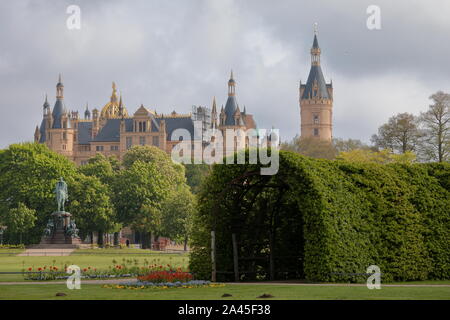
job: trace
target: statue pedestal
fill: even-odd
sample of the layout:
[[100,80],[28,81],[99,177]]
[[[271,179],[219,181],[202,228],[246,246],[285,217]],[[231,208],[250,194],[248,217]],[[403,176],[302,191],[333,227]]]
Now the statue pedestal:
[[40,243],[42,245],[61,245],[66,244],[77,245],[81,244],[81,240],[78,235],[74,236],[68,235],[66,231],[67,231],[70,225],[70,220],[71,214],[68,212],[62,211],[52,212],[53,224],[54,226],[51,235],[43,236]]

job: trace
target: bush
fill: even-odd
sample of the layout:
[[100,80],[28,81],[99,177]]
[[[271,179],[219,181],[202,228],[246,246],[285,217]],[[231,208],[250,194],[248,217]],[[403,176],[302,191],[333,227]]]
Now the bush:
[[393,164],[355,163],[312,159],[289,152],[280,151],[280,171],[275,176],[259,176],[259,165],[215,165],[211,174],[205,181],[199,194],[199,208],[195,222],[190,259],[190,270],[204,278],[211,274],[211,261],[210,254],[211,230],[216,230],[216,238],[218,279],[222,281],[233,280],[233,256],[231,234],[236,234],[240,260],[241,280],[306,278],[315,281],[334,281],[355,282],[363,280],[360,275],[366,272],[367,267],[374,264],[380,266],[383,281],[400,281],[434,279],[450,279],[450,189],[450,164]]

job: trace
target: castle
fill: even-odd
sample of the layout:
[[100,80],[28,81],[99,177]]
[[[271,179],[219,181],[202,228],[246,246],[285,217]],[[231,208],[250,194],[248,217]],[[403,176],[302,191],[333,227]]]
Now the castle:
[[317,26],[314,33],[313,45],[311,49],[311,69],[306,84],[300,83],[300,99],[301,135],[302,138],[313,138],[331,142],[332,138],[332,120],[333,98],[333,87],[332,82],[326,84],[322,71],[320,61],[321,50],[318,43],[317,34]]
[[[94,108],[91,113],[87,106],[82,120],[77,111],[68,111],[64,102],[64,87],[60,76],[56,88],[56,101],[52,111],[46,96],[43,108],[43,118],[40,126],[35,127],[34,142],[44,143],[51,149],[65,156],[79,165],[83,165],[98,152],[106,156],[115,156],[120,160],[128,149],[135,145],[152,145],[170,153],[175,146],[181,142],[192,147],[192,151],[203,153],[206,147],[215,141],[205,133],[205,129],[220,131],[223,137],[220,141],[223,155],[227,156],[238,150],[249,146],[249,141],[243,132],[258,128],[252,114],[247,113],[246,108],[241,109],[236,99],[236,83],[232,71],[228,83],[228,100],[218,113],[215,97],[211,109],[194,105],[190,114],[179,114],[174,111],[169,114],[159,114],[141,105],[132,116],[129,115],[121,96],[117,96],[117,88],[113,81],[111,98],[100,111]],[[299,97],[301,125],[301,137],[331,142],[332,134],[333,84],[325,81],[322,71],[320,61],[321,50],[317,38],[317,29],[315,29],[313,43],[311,50],[311,68],[306,84],[300,82]],[[228,137],[225,133],[228,128],[239,132],[232,143],[227,144]],[[176,129],[183,129],[189,133],[190,141],[173,134]],[[201,135],[195,132],[195,122],[201,123]]]
[[[173,137],[172,133],[178,129],[183,129],[190,133],[191,140],[182,143],[192,145],[192,150],[203,150],[211,141],[201,134],[195,134],[194,129],[196,121],[201,123],[203,130],[208,128],[223,131],[227,129],[256,129],[256,124],[252,115],[247,113],[245,106],[242,112],[237,102],[235,90],[236,84],[232,71],[228,84],[228,99],[218,114],[215,97],[211,108],[193,106],[193,111],[188,114],[179,114],[174,111],[169,114],[159,114],[146,108],[142,104],[130,117],[121,97],[118,96],[115,83],[112,84],[112,93],[110,99],[100,111],[95,108],[91,112],[87,106],[82,120],[77,111],[67,111],[64,100],[64,87],[60,75],[56,88],[56,101],[52,111],[46,96],[43,106],[43,118],[40,125],[35,128],[34,142],[44,143],[52,150],[58,152],[79,165],[86,164],[89,159],[100,153],[106,156],[115,156],[120,160],[128,149],[135,145],[148,145],[155,146],[170,153],[175,146],[183,140],[178,137]],[[224,150],[224,155],[228,155],[235,150]],[[244,148],[245,144],[236,147]]]

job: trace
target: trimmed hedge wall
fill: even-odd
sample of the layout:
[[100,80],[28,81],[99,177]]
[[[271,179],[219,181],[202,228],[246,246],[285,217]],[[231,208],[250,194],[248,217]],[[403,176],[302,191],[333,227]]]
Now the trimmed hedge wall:
[[[271,176],[262,176],[250,174],[259,170],[259,165],[215,165],[212,173],[205,182],[199,195],[199,210],[195,222],[190,261],[190,269],[200,278],[209,278],[211,274],[210,231],[216,229],[217,270],[233,271],[233,261],[231,233],[238,233],[240,256],[259,254],[267,256],[270,233],[276,238],[272,248],[274,256],[298,256],[302,264],[296,265],[297,273],[288,273],[290,278],[304,278],[315,281],[332,281],[357,282],[367,278],[361,276],[371,264],[380,266],[383,281],[398,281],[436,279],[450,279],[450,165],[446,163],[440,164],[386,165],[310,159],[287,151],[280,151],[280,168],[278,174]],[[253,266],[260,278],[250,278],[243,275],[242,280],[253,279],[268,279],[268,264],[260,263]],[[275,279],[282,279],[283,270],[292,264],[281,259],[274,260]],[[224,281],[233,279],[225,274],[217,279]],[[261,244],[256,246],[251,240]]]

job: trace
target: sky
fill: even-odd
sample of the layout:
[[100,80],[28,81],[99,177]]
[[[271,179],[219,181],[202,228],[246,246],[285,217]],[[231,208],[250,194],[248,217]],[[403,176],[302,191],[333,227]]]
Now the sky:
[[[372,0],[312,1],[290,0],[271,1],[263,0],[132,0],[67,1],[63,0],[1,0],[0,8],[0,148],[19,142],[32,141],[35,128],[41,121],[44,98],[47,92],[51,106],[55,103],[56,85],[60,72],[65,88],[65,103],[68,109],[83,112],[86,104],[99,110],[110,100],[112,80],[116,82],[128,112],[133,114],[141,104],[160,113],[189,113],[193,105],[210,106],[215,95],[219,107],[226,103],[228,79],[232,68],[237,83],[236,92],[238,103],[254,116],[259,128],[279,128],[282,141],[291,139],[300,132],[299,81],[305,82],[309,72],[314,23],[318,23],[318,40],[322,51],[321,64],[327,82],[332,80],[334,88],[333,137],[360,139],[367,143],[380,125],[397,113],[406,112],[417,114],[426,110],[431,102],[429,96],[439,90],[450,92],[450,1],[444,0]],[[70,5],[78,5],[81,11],[80,29],[69,29],[66,22],[70,16],[66,11]],[[369,30],[367,7],[376,4],[380,9],[381,29]]]

